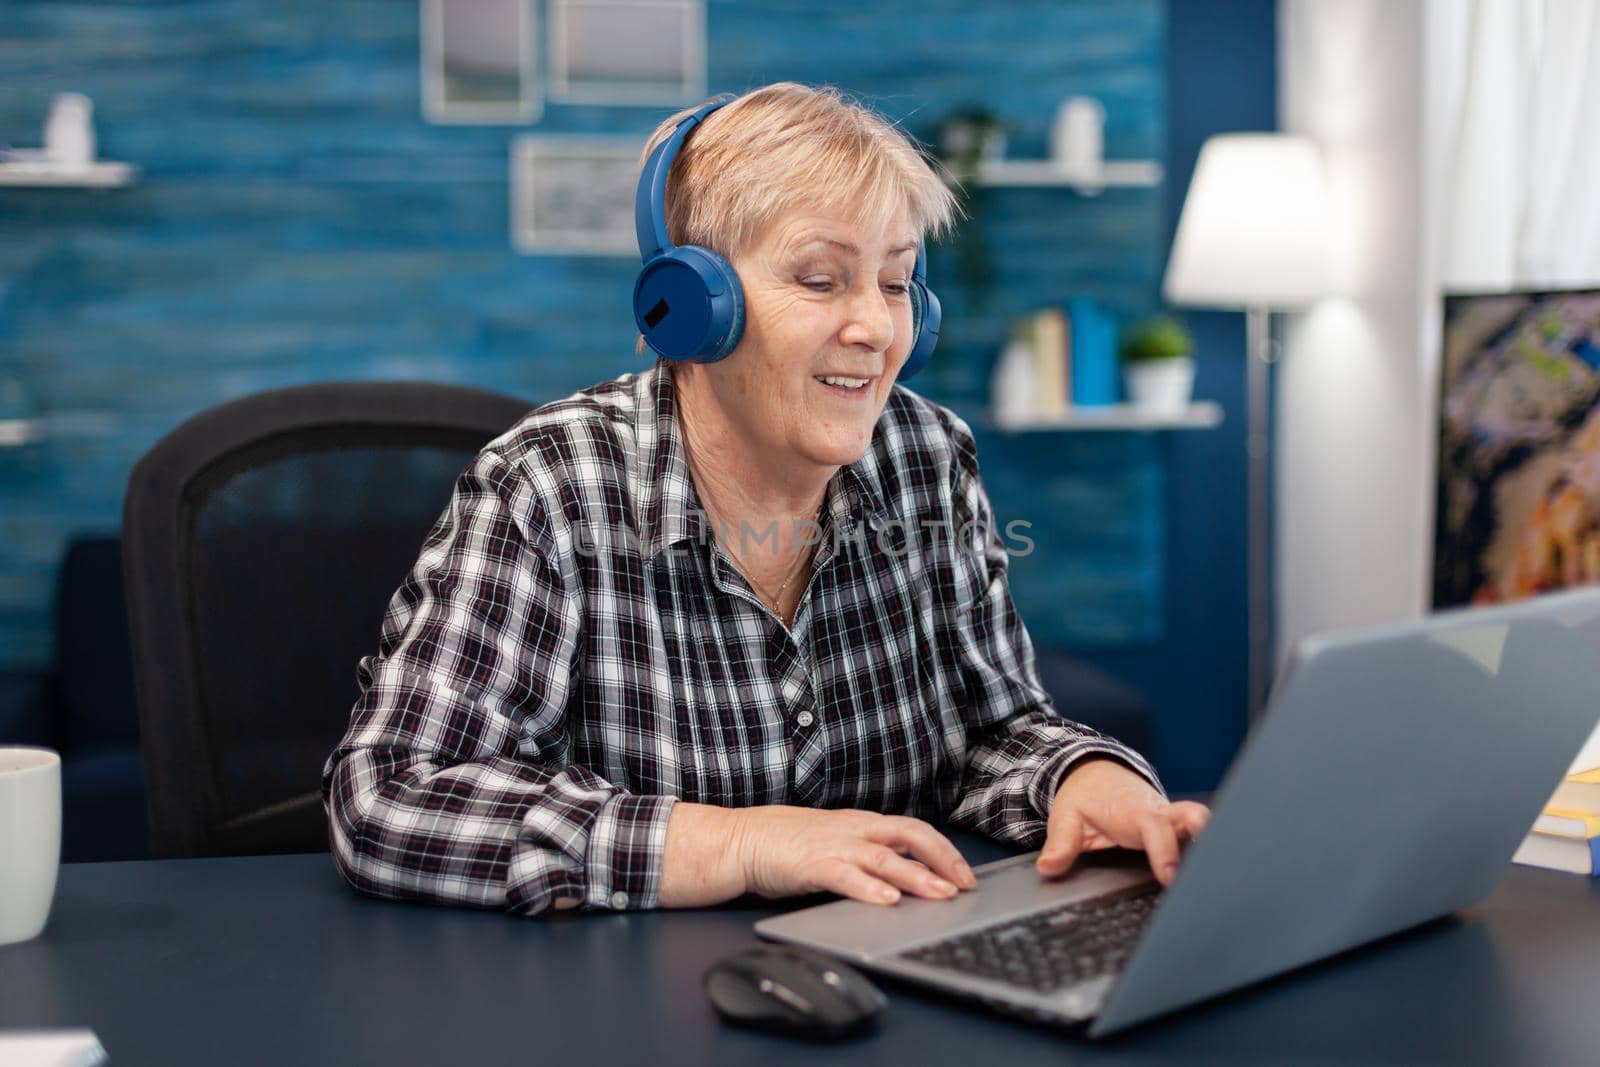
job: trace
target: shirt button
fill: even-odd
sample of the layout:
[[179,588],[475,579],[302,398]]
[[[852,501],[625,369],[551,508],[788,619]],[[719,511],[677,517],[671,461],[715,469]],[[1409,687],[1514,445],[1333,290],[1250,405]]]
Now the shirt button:
[[814,715],[809,711],[802,711],[797,715],[796,720],[797,724],[801,727],[809,727],[814,721]]
[[610,906],[614,909],[622,909],[626,908],[629,902],[629,897],[626,892],[618,890],[612,893],[609,899]]

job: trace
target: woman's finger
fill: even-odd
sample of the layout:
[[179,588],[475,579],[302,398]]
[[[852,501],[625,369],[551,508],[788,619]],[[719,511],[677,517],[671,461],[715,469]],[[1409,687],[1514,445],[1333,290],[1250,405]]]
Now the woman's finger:
[[1197,838],[1205,829],[1210,819],[1210,810],[1204,805],[1192,802],[1178,802],[1171,805],[1173,822],[1180,832],[1190,840]]
[[1048,825],[1046,842],[1035,864],[1039,872],[1047,877],[1059,876],[1069,870],[1082,850],[1085,826],[1081,813],[1071,804],[1058,802],[1053,804]]
[[1140,813],[1138,817],[1138,829],[1150,866],[1156,877],[1163,885],[1170,885],[1175,877],[1177,865],[1180,854],[1177,832],[1168,812],[1158,809]]
[[836,893],[846,897],[868,903],[883,904],[893,904],[901,898],[900,890],[886,882],[869,874],[858,865],[843,859],[829,859],[814,865],[815,888]]
[[903,849],[938,875],[960,887],[970,889],[976,886],[975,876],[960,852],[948,838],[923,820],[905,816],[887,816],[867,833],[869,839],[899,850]]
[[956,884],[940,876],[920,862],[901,856],[886,846],[867,843],[854,861],[869,875],[918,896],[930,899],[947,899],[959,892]]

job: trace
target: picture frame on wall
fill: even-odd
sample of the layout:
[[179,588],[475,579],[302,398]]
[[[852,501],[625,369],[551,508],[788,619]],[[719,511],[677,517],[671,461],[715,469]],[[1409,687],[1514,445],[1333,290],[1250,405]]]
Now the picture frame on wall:
[[1600,581],[1600,288],[1445,294],[1443,310],[1439,386],[1432,602],[1435,609],[1505,602]]
[[537,0],[421,0],[421,61],[423,114],[427,121],[442,124],[521,124],[536,121],[544,110],[537,69],[538,37]]
[[513,139],[510,158],[512,248],[523,254],[603,255],[638,256],[634,209],[643,141],[626,137],[545,135],[525,134]]
[[706,28],[704,0],[549,0],[549,97],[556,102],[607,105],[670,105],[696,103],[706,95]]

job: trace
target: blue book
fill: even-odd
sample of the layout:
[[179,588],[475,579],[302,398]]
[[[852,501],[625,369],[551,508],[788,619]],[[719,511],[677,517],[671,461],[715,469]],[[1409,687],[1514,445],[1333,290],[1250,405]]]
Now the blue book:
[[1082,406],[1103,406],[1117,403],[1120,396],[1117,353],[1117,326],[1112,315],[1090,298],[1079,296],[1068,301],[1067,310],[1070,322],[1070,393],[1072,404]]

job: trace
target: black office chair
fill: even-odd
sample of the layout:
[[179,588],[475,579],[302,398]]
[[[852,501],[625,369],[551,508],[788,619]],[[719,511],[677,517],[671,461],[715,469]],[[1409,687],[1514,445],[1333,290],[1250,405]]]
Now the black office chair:
[[358,658],[375,651],[383,612],[449,497],[454,481],[483,445],[520,419],[531,405],[509,396],[455,386],[410,383],[333,383],[275,390],[232,402],[195,416],[159,441],[131,472],[124,513],[124,563],[153,854],[160,858],[327,850],[329,840],[318,787],[321,766],[345,729],[357,692]]

